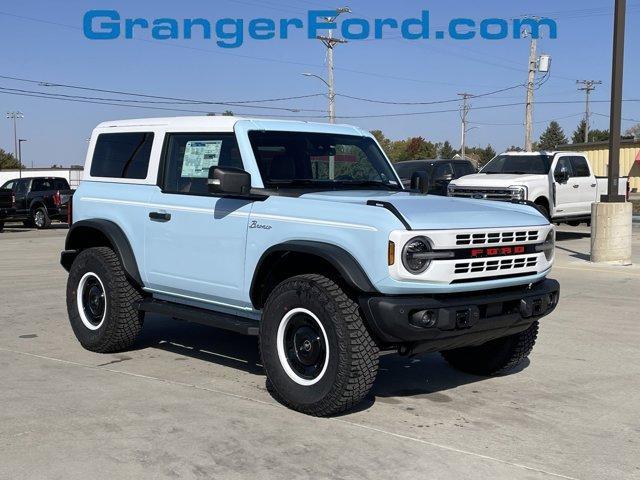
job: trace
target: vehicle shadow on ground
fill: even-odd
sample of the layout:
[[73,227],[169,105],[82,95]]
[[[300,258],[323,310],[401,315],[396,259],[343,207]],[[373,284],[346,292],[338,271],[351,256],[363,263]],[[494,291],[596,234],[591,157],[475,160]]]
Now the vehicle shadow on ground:
[[257,337],[251,337],[203,325],[176,320],[164,316],[146,314],[145,325],[134,349],[155,348],[176,354],[241,370],[254,375],[263,375],[264,373],[260,360]]
[[[255,375],[265,376],[261,363],[257,337],[250,337],[198,324],[179,321],[157,315],[147,315],[144,328],[135,349],[155,348],[178,355],[237,369]],[[444,392],[457,387],[485,380],[487,377],[462,373],[449,366],[438,353],[426,354],[414,357],[403,357],[393,353],[381,354],[377,378],[369,395],[354,411],[361,411],[370,407],[378,400],[384,403],[400,403],[402,397],[414,397],[436,402],[449,402],[453,399]],[[527,359],[517,369],[508,373],[516,373],[527,367],[529,363]]]
[[590,259],[590,254],[587,254],[561,246],[560,246],[556,244],[556,249],[562,250],[571,253],[570,257],[576,258],[582,260],[589,261]]
[[590,232],[584,232],[562,231],[556,231],[556,242],[574,240],[576,240],[590,237]]

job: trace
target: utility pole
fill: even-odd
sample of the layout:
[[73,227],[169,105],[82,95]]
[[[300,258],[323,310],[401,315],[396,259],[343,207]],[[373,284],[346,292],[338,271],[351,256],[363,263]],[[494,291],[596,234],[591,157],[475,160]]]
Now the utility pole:
[[586,95],[585,114],[585,123],[584,140],[584,144],[589,142],[590,116],[590,95],[591,91],[595,90],[596,85],[600,85],[603,83],[601,81],[591,80],[577,80],[575,84],[582,85],[578,90],[585,91]]
[[466,158],[466,144],[467,122],[467,115],[470,109],[470,106],[468,102],[469,98],[473,97],[473,95],[465,92],[456,94],[462,98],[462,104],[460,109],[461,123],[461,156],[463,159]]
[[20,178],[22,178],[22,165],[19,158],[19,154],[18,149],[19,151],[17,132],[17,119],[21,119],[25,117],[22,112],[18,111],[12,111],[6,113],[6,118],[14,120],[13,121],[14,145],[14,155],[19,163],[20,174]]
[[[339,44],[344,44],[348,42],[346,40],[333,37],[333,31],[329,29],[328,36],[322,36],[320,35],[315,38],[321,41],[327,49],[326,55],[328,72],[327,73],[327,82],[328,90],[329,112],[329,120],[331,124],[335,123],[335,95],[334,72],[334,47]],[[324,19],[326,23],[334,23],[338,16],[343,13],[351,13],[351,9],[348,7],[342,7],[336,9],[335,15]]]
[[527,93],[526,99],[525,120],[525,151],[532,151],[533,147],[533,103],[535,80],[535,76],[537,68],[537,39],[531,35],[528,70]]

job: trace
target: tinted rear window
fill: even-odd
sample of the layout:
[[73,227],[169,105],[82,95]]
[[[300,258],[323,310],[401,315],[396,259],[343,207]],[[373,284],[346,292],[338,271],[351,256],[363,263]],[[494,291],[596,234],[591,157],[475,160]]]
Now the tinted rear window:
[[50,178],[46,178],[44,179],[34,179],[32,184],[31,191],[34,192],[45,191],[54,189],[54,179]]
[[100,177],[142,179],[146,178],[154,135],[150,132],[133,132],[125,133],[100,134],[97,140],[90,173],[92,177]]

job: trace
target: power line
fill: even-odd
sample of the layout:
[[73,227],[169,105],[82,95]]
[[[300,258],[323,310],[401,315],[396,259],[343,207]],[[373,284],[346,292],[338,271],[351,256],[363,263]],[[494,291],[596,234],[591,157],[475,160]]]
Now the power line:
[[[253,100],[223,101],[200,100],[161,96],[116,90],[111,90],[85,86],[44,81],[3,75],[0,75],[0,79],[4,79],[24,82],[46,87],[57,87],[104,93],[114,94],[144,98],[166,100],[182,104],[209,104],[235,106],[244,104],[273,102],[289,100],[302,99],[323,96],[326,94],[321,93],[293,96]],[[268,107],[259,107],[262,108],[270,108]]]
[[[40,92],[32,93],[24,93],[8,91],[4,88],[0,86],[0,94],[29,97],[70,102],[114,106],[143,109],[188,113],[209,114],[214,113],[218,114],[223,113],[204,110],[181,109],[168,107],[151,106],[142,104],[130,104],[114,102],[108,102],[95,100],[75,98],[65,98],[57,96],[54,94],[48,94]],[[306,115],[308,116],[300,115],[272,114],[248,113],[238,112],[238,115],[265,116],[283,118],[326,118],[326,115]]]

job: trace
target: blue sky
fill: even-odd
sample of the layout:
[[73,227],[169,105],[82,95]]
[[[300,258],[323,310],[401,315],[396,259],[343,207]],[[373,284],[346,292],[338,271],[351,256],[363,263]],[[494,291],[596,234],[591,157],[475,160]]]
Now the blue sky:
[[[607,115],[609,98],[613,1],[579,0],[494,0],[418,1],[348,0],[337,4],[331,0],[219,0],[211,1],[27,0],[3,3],[0,9],[0,75],[170,97],[233,101],[325,93],[324,85],[317,79],[302,77],[303,72],[325,75],[324,46],[300,33],[286,40],[259,41],[246,39],[242,48],[220,49],[213,40],[150,40],[148,35],[140,40],[91,41],[82,34],[82,16],[90,9],[117,9],[123,17],[223,18],[305,18],[308,9],[349,5],[355,18],[387,18],[419,17],[421,9],[430,9],[433,29],[445,25],[452,18],[519,17],[526,14],[548,16],[558,22],[558,39],[541,39],[538,52],[552,55],[552,75],[536,92],[536,102],[583,101],[584,95],[576,89],[575,79],[595,79],[604,81],[593,94],[593,112]],[[402,102],[425,102],[453,99],[462,91],[478,94],[525,83],[529,40],[439,40],[413,41],[391,38],[382,40],[352,41],[336,48],[336,92],[348,95]],[[0,94],[1,110],[21,110],[25,118],[19,121],[19,137],[29,139],[23,146],[23,158],[26,165],[83,164],[87,139],[96,123],[111,119],[176,115],[180,113],[79,103]],[[376,118],[339,119],[369,129],[380,129],[393,139],[419,135],[433,141],[450,140],[456,147],[459,143],[459,116],[457,112],[404,116],[386,116],[399,113],[444,110],[458,107],[455,103],[422,106],[377,104],[337,97],[337,116],[383,115]],[[496,95],[474,99],[469,117],[476,127],[468,133],[470,145],[492,144],[497,150],[523,143],[523,105],[491,109],[475,109],[484,106],[523,102],[525,93],[521,86]],[[640,99],[640,0],[628,0],[624,98]],[[535,136],[539,135],[550,119],[558,119],[568,136],[573,131],[584,108],[581,103],[539,104],[535,106]],[[322,96],[262,105],[312,110],[294,114],[311,116],[326,108],[326,99]],[[13,152],[11,123],[3,117],[0,129],[0,147]],[[0,78],[0,87],[28,90],[44,90],[37,85]],[[75,95],[114,97],[110,94],[45,87],[45,92]],[[622,117],[640,120],[640,102],[625,102]],[[594,115],[592,128],[608,128],[608,117]],[[237,112],[260,112],[249,107],[231,109]],[[281,110],[265,110],[261,113],[287,114]],[[623,121],[623,129],[634,123]],[[217,111],[225,107],[206,107]]]

